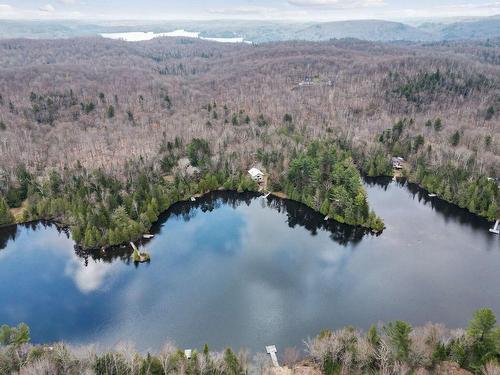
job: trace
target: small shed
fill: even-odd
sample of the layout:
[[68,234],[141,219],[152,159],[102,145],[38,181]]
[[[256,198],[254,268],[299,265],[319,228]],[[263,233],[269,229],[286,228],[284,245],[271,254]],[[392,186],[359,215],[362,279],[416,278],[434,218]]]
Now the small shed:
[[258,169],[254,167],[248,171],[248,172],[253,180],[258,182],[262,182],[264,177],[264,173]]

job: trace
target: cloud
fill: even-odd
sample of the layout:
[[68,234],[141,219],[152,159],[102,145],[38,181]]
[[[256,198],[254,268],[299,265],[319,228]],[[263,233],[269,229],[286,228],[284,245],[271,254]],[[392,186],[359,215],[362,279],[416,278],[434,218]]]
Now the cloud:
[[48,13],[52,13],[56,10],[55,9],[51,4],[47,4],[42,6],[39,8],[40,11]]
[[12,6],[8,4],[0,4],[0,15],[6,13],[4,14],[8,14],[10,13],[14,10]]
[[78,0],[58,0],[58,2],[66,5],[73,5],[78,3]]
[[483,3],[468,3],[444,5],[437,5],[425,8],[412,8],[400,9],[384,13],[386,17],[402,17],[413,18],[458,17],[479,17],[490,16],[496,14],[500,14],[500,1],[495,2]]
[[288,4],[301,7],[321,8],[342,9],[352,9],[362,7],[366,8],[371,7],[378,7],[386,5],[385,0],[288,0]]
[[256,6],[242,6],[240,7],[221,8],[213,9],[208,9],[209,13],[216,14],[242,15],[265,14],[276,12],[279,11],[275,8],[264,7]]
[[253,20],[258,19],[274,20],[278,19],[282,20],[286,19],[290,20],[297,19],[302,19],[308,14],[303,10],[297,10],[296,8],[292,10],[286,9],[281,9],[263,6],[235,6],[237,7],[215,8],[206,9],[205,13],[212,16],[215,15],[222,18],[245,19]]
[[109,279],[115,272],[120,271],[119,262],[107,263],[100,261],[90,261],[86,266],[82,261],[82,259],[76,256],[72,256],[70,260],[66,265],[64,271],[65,275],[72,278],[76,286],[82,293],[87,294],[102,289],[105,284],[105,281],[109,281]]

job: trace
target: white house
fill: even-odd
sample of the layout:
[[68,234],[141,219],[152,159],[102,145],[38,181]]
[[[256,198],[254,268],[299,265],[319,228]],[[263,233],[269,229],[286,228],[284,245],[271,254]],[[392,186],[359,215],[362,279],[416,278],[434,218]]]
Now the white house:
[[258,169],[254,167],[248,171],[248,172],[253,180],[259,182],[263,181],[264,174],[263,173],[263,172]]

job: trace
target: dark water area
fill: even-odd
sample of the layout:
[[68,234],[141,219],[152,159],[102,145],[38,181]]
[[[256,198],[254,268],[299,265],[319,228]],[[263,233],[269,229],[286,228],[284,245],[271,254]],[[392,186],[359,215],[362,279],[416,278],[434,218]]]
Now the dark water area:
[[34,342],[51,342],[61,340],[76,344],[94,342],[109,346],[121,341],[133,341],[140,350],[157,349],[169,339],[183,348],[201,348],[205,342],[216,350],[228,346],[263,351],[265,345],[276,344],[279,348],[292,347],[303,348],[303,340],[325,328],[334,329],[349,325],[366,329],[373,323],[402,319],[416,326],[431,321],[444,323],[450,327],[464,327],[477,308],[490,307],[500,316],[500,238],[488,232],[490,223],[457,207],[428,196],[425,191],[411,184],[393,182],[389,179],[365,179],[370,206],[385,220],[386,228],[381,235],[373,235],[363,230],[328,221],[302,204],[270,197],[266,200],[254,194],[212,193],[194,202],[179,202],[163,215],[153,229],[154,239],[142,242],[153,258],[149,264],[135,265],[130,258],[131,251],[127,248],[89,254],[76,251],[66,232],[48,223],[35,223],[0,229],[0,324],[17,325],[20,321],[29,324]]

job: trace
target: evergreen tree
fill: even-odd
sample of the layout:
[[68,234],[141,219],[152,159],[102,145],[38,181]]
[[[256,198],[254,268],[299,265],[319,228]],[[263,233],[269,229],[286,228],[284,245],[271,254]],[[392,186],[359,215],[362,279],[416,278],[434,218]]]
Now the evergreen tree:
[[453,146],[457,146],[459,144],[460,140],[460,135],[459,131],[455,131],[452,136],[450,140],[451,145]]
[[0,225],[5,225],[10,224],[14,222],[14,218],[5,199],[4,198],[0,196]]
[[239,362],[237,357],[234,353],[230,348],[227,348],[224,353],[224,361],[227,367],[227,375],[241,375],[244,373],[242,368]]
[[114,117],[115,115],[115,110],[113,105],[110,105],[107,110],[107,117],[110,119]]
[[395,356],[396,360],[407,361],[410,351],[411,340],[409,336],[412,331],[412,327],[407,323],[403,321],[397,320],[397,321],[389,323],[384,329],[389,339],[390,344]]

